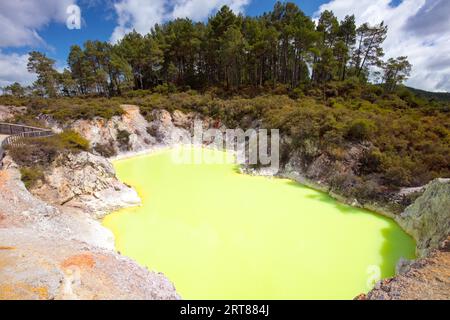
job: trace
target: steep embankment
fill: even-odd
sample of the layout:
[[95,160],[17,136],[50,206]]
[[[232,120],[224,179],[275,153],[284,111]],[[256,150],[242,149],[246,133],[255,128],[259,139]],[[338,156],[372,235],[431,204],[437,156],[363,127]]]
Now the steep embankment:
[[399,216],[396,220],[404,230],[413,236],[417,242],[417,253],[419,257],[424,257],[432,250],[438,247],[450,232],[450,179],[436,179],[429,184],[421,196]]
[[178,142],[183,138],[190,138],[190,136],[186,136],[186,132],[193,133],[195,120],[201,121],[205,130],[211,128],[215,122],[211,119],[202,117],[198,114],[192,113],[186,114],[180,111],[175,111],[172,114],[165,110],[154,110],[152,113],[152,121],[148,122],[141,114],[138,106],[128,105],[123,105],[124,114],[121,116],[115,116],[108,120],[97,118],[93,120],[79,120],[73,121],[63,124],[59,124],[47,120],[47,123],[52,125],[56,130],[71,129],[77,132],[90,141],[91,145],[95,153],[110,157],[121,154],[132,153],[156,148],[170,146]]

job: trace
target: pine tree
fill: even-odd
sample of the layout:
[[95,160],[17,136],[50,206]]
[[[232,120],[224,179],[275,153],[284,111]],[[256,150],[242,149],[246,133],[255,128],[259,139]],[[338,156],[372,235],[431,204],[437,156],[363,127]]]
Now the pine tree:
[[34,51],[29,54],[29,60],[27,65],[28,71],[37,74],[37,79],[34,84],[35,89],[43,95],[50,97],[56,97],[58,93],[58,72],[54,69],[55,60],[48,58],[45,54],[35,51]]

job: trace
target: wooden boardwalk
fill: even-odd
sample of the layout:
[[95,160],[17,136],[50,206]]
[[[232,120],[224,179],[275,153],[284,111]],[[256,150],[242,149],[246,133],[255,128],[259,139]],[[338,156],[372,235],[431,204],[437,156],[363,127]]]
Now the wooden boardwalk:
[[22,141],[27,138],[46,137],[53,136],[54,134],[51,130],[42,128],[28,126],[5,123],[0,123],[0,162],[4,155],[4,151],[7,146],[16,146],[21,145]]

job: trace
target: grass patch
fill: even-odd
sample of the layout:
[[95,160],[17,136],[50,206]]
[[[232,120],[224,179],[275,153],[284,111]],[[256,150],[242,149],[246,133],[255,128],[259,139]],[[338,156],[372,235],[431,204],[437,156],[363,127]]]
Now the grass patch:
[[44,175],[43,170],[37,167],[22,167],[20,170],[21,175],[21,179],[27,189],[30,189],[34,187],[39,181],[43,181],[44,179]]
[[76,132],[71,130],[67,130],[56,136],[56,139],[59,140],[60,148],[63,149],[74,151],[88,151],[90,146],[90,145],[89,141]]

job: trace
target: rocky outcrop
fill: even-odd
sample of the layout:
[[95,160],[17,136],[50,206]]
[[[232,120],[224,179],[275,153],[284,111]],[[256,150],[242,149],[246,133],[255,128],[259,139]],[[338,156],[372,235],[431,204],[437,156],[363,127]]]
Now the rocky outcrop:
[[13,229],[0,229],[0,300],[7,299],[71,300],[80,299],[86,300],[113,299],[144,299],[151,300],[180,299],[173,286],[163,275],[148,271],[127,258],[121,256],[110,250],[105,250],[77,241],[70,241],[55,234],[49,237],[33,233],[26,229]]
[[114,154],[120,154],[133,153],[146,150],[174,145],[190,139],[194,129],[194,124],[195,120],[200,120],[206,130],[211,127],[218,124],[211,119],[202,117],[195,113],[190,113],[186,114],[178,110],[171,113],[165,110],[154,110],[151,115],[152,122],[147,121],[142,115],[138,106],[128,105],[122,105],[124,112],[122,116],[116,116],[108,120],[97,118],[93,120],[78,120],[71,123],[59,126],[59,128],[67,128],[72,129],[77,132],[90,141],[91,145],[96,152],[101,152],[101,149],[107,148],[111,148]]
[[359,170],[359,165],[364,154],[370,149],[370,145],[362,143],[358,144],[349,144],[346,150],[343,150],[338,159],[332,157],[326,153],[320,152],[319,148],[316,143],[310,141],[304,143],[303,150],[292,152],[284,166],[280,171],[279,175],[295,180],[301,183],[312,184],[322,190],[326,191],[330,190],[330,187],[336,179],[346,180],[340,182],[341,189],[347,189],[351,188]]
[[88,140],[93,148],[104,146],[111,147],[116,154],[122,152],[143,150],[156,143],[155,138],[148,133],[149,124],[140,113],[139,107],[130,105],[122,105],[124,112],[122,116],[116,116],[108,120],[97,118],[93,120],[78,120],[65,125],[65,127],[75,130]]
[[363,300],[450,300],[450,295],[450,238],[444,242],[438,250],[434,250],[425,258],[413,262],[406,266],[406,270],[400,274],[393,278],[380,281],[376,284],[375,288],[366,295],[361,295],[356,299]]
[[[78,208],[48,204],[29,193],[21,181],[18,166],[7,156],[3,161],[4,166],[0,173],[0,299],[175,299],[179,298],[173,286],[163,275],[148,271],[129,259],[122,257],[114,251],[114,238],[111,232],[105,228],[89,214]],[[95,174],[101,171],[106,182],[114,184],[111,180],[111,171],[104,173],[106,164],[91,159],[86,166],[98,165],[101,169],[90,168],[84,173]],[[61,177],[70,181],[79,181],[82,185],[81,175],[74,180],[63,173]],[[79,160],[73,160],[72,164],[80,165]],[[85,186],[78,189],[86,191]],[[77,174],[75,170],[71,174]]]
[[440,243],[447,238],[450,233],[450,179],[436,179],[428,185],[422,195],[399,216],[396,220],[404,230],[414,237],[417,243],[417,254],[420,258],[426,256],[430,250],[437,248]]
[[181,143],[184,141],[190,141],[190,134],[193,129],[193,125],[196,118],[195,114],[185,114],[180,111],[176,111],[172,114],[165,110],[155,110],[152,115],[153,121],[149,123],[149,131],[156,140],[157,145],[162,146],[170,146]]
[[37,224],[44,219],[48,218],[52,219],[58,216],[60,213],[58,209],[31,195],[25,187],[21,180],[21,175],[17,165],[13,162],[11,158],[7,156],[3,160],[3,170],[0,170],[0,227],[14,225]]
[[26,230],[32,234],[40,234],[44,236],[53,236],[56,234],[64,239],[84,242],[96,247],[114,250],[114,238],[112,233],[101,225],[98,221],[92,219],[90,215],[83,211],[72,208],[51,205],[34,196],[27,190],[22,182],[20,173],[14,162],[7,156],[3,161],[5,167],[0,172],[0,232],[10,228],[20,228]]
[[[307,166],[304,161],[302,156],[296,151],[290,158],[278,175],[284,178],[290,179],[302,184],[312,187],[319,190],[327,192],[329,189],[327,185],[324,180],[318,179],[315,180],[311,179],[308,173],[316,172],[320,169],[317,163],[311,166]],[[317,161],[324,161],[323,157],[322,159]],[[325,170],[329,170],[328,166]],[[323,170],[326,168],[321,168]]]
[[124,207],[136,206],[140,204],[140,198],[134,190],[120,182],[116,177],[114,167],[108,160],[103,157],[94,155],[86,152],[82,152],[77,154],[68,154],[59,156],[53,163],[50,168],[46,169],[44,175],[45,182],[41,183],[31,191],[36,195],[48,203],[58,205],[79,208],[92,215],[95,219],[99,219],[111,212]]

